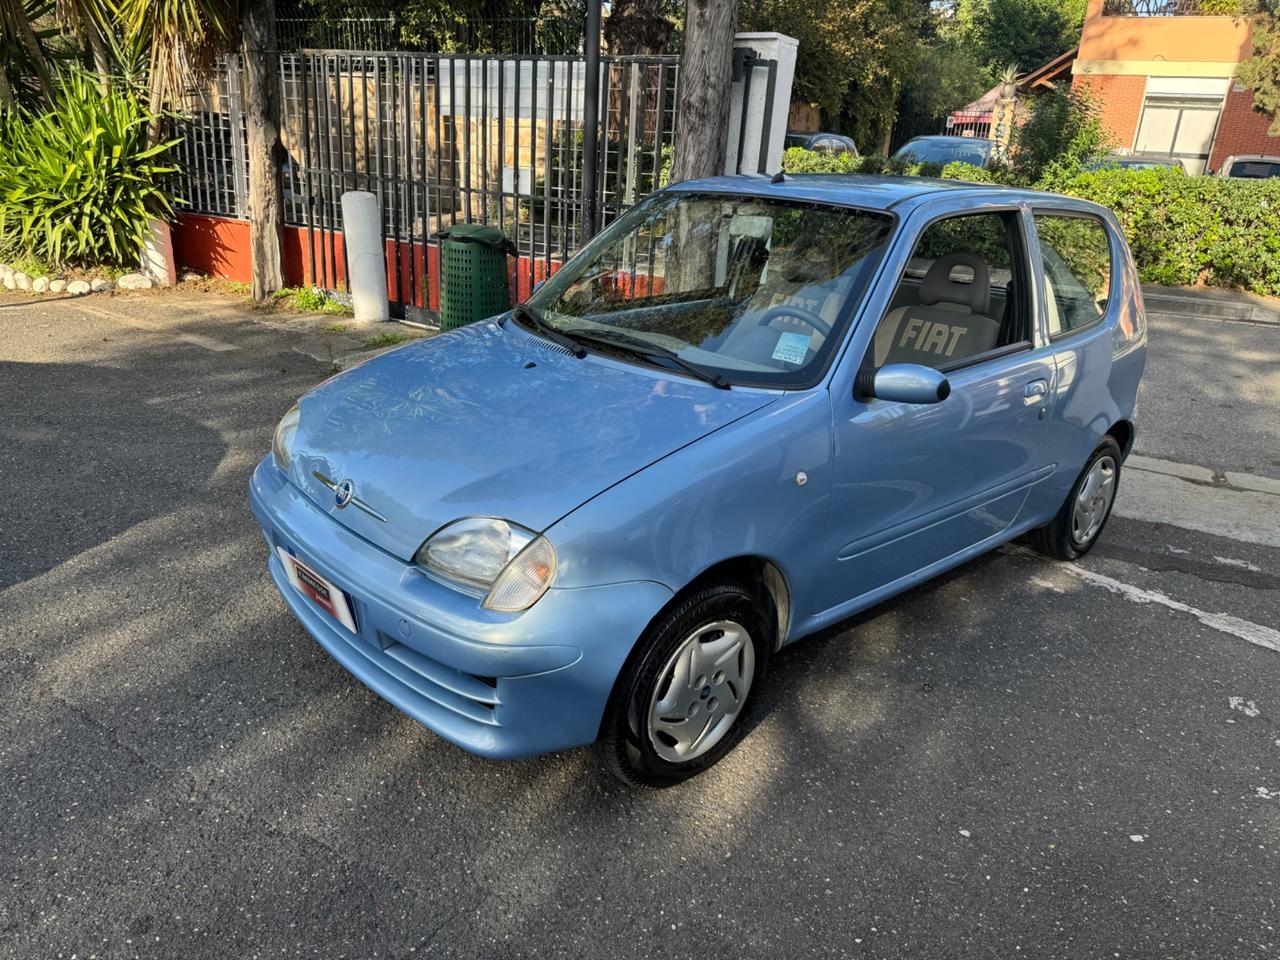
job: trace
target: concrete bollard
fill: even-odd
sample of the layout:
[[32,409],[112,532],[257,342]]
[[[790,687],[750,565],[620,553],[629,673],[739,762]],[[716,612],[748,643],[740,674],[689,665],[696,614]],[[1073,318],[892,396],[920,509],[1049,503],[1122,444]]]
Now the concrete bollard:
[[381,227],[381,214],[376,195],[369,192],[353,191],[342,194],[343,229],[355,323],[389,320],[389,309],[385,257],[385,247]]

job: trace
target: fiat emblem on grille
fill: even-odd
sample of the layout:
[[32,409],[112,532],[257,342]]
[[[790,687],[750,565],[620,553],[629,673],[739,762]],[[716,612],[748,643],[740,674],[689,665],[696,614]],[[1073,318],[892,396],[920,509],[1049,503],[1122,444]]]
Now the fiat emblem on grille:
[[344,508],[354,500],[354,485],[351,480],[344,480],[335,487],[334,498],[335,506],[340,509]]

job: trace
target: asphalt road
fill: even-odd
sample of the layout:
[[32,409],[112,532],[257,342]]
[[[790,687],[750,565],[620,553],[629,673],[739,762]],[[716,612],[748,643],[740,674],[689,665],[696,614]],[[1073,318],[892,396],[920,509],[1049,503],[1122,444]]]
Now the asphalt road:
[[246,506],[246,479],[288,403],[328,373],[311,338],[216,311],[217,304],[166,304],[118,297],[40,305],[0,303],[0,958],[507,957],[1227,958],[1275,956],[1280,940],[1280,327],[1157,319],[1141,407],[1140,459],[1126,468],[1117,513],[1097,550],[1078,567],[1056,565],[1014,548],[999,551],[780,655],[757,728],[723,764],[680,789],[634,793],[597,780],[589,750],[509,764],[476,759],[434,737],[351,680],[289,616],[265,573],[265,547]]

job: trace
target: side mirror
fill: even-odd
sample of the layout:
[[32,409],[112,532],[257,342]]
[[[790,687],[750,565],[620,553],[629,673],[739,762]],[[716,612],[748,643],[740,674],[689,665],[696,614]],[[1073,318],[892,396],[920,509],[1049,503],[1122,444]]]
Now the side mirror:
[[864,398],[879,398],[887,401],[917,404],[931,404],[946,400],[951,390],[949,380],[937,370],[920,364],[888,364],[882,367],[863,369],[857,376],[857,394]]

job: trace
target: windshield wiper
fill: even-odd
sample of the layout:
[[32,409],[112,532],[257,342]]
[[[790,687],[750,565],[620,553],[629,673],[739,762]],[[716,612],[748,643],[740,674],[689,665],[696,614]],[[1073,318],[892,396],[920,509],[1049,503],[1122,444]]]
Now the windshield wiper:
[[513,306],[512,313],[523,319],[538,332],[553,342],[569,351],[575,357],[582,360],[586,355],[586,350],[575,340],[545,320],[538,310],[524,303]]
[[618,330],[588,330],[576,329],[567,332],[567,335],[581,341],[594,342],[614,347],[638,355],[651,358],[656,357],[670,361],[691,375],[720,389],[730,389],[731,385],[723,376],[700,366],[681,357],[674,351],[639,337],[635,337]]

